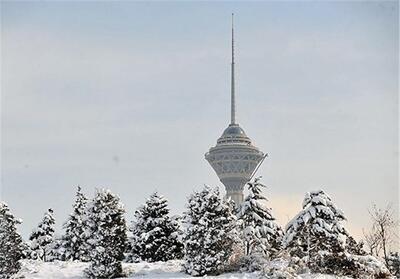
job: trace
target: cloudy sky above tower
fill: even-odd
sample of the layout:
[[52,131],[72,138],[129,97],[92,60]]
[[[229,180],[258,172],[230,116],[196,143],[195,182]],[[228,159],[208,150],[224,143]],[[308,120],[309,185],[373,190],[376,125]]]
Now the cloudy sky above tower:
[[347,228],[358,238],[369,225],[367,209],[374,203],[381,207],[391,202],[396,209],[399,205],[398,180],[397,116],[398,110],[398,2],[234,2],[50,2],[2,2],[1,7],[1,160],[1,197],[24,222],[20,229],[26,237],[48,207],[53,207],[59,227],[70,211],[77,184],[91,197],[96,187],[107,187],[121,196],[131,221],[135,209],[155,190],[166,196],[174,213],[182,213],[188,195],[205,184],[223,187],[203,156],[216,141],[230,121],[230,36],[231,12],[235,13],[235,44],[237,121],[256,145],[270,155],[258,171],[268,186],[265,192],[279,222],[283,225],[299,211],[305,192],[322,188],[328,193],[348,218]]

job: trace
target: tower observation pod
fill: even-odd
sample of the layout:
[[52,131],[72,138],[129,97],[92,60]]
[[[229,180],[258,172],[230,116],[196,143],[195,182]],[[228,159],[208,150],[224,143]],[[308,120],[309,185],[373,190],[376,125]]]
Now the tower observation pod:
[[226,195],[232,199],[238,207],[243,201],[243,191],[245,184],[249,181],[264,159],[266,155],[253,145],[250,139],[236,121],[235,85],[235,71],[234,48],[234,38],[233,15],[232,13],[232,50],[231,73],[231,122],[217,141],[216,146],[210,148],[209,152],[205,153],[205,158],[210,164],[215,171],[219,178],[226,188]]

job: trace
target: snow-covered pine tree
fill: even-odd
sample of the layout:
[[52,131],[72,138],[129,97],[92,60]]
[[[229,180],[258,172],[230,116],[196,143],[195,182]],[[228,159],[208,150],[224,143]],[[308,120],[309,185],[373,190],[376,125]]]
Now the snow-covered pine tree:
[[301,262],[306,264],[312,272],[346,276],[354,278],[387,278],[388,271],[377,259],[371,256],[354,255],[349,252],[354,252],[358,254],[362,254],[355,244],[341,223],[346,220],[342,211],[338,209],[329,196],[321,190],[311,192],[306,194],[303,204],[303,209],[287,224],[285,234],[283,240],[283,245],[291,255],[301,258]]
[[291,254],[301,258],[310,254],[310,256],[319,252],[322,253],[328,252],[328,253],[344,251],[344,243],[348,234],[341,223],[346,219],[341,210],[337,208],[328,195],[321,190],[307,193],[303,202],[303,209],[287,224],[283,241],[283,246],[290,251]]
[[226,266],[231,255],[238,237],[237,228],[237,219],[233,212],[234,210],[233,204],[228,201],[221,199],[218,188],[212,189],[206,186],[201,192],[196,192],[189,197],[188,201],[187,210],[184,214],[184,221],[185,225],[184,240],[185,247],[184,266],[186,272],[194,276],[202,276],[208,274],[218,274],[222,272]]
[[55,236],[52,243],[49,246],[49,252],[47,257],[48,261],[54,261],[56,260],[61,261],[65,261],[67,260],[66,256],[65,245],[65,240],[63,236]]
[[395,278],[400,278],[400,253],[398,252],[392,252],[389,254],[388,261],[388,268],[393,275],[397,277]]
[[19,261],[23,255],[23,243],[22,239],[20,235],[17,231],[17,225],[21,223],[21,221],[17,219],[11,214],[8,205],[0,201],[0,278],[5,279],[10,278],[14,273],[18,272],[20,266]]
[[64,225],[65,230],[65,234],[63,238],[63,244],[65,252],[65,256],[67,260],[72,260],[89,261],[89,250],[86,241],[88,237],[87,232],[87,215],[86,217],[87,203],[88,199],[86,197],[82,192],[80,186],[78,186],[76,194],[76,198],[73,207],[73,212],[69,215],[68,219]]
[[366,255],[366,253],[363,247],[364,245],[365,244],[361,241],[357,242],[352,236],[348,236],[346,240],[345,248],[346,252],[347,252],[354,255]]
[[51,246],[53,241],[55,220],[53,216],[53,211],[50,207],[45,214],[42,221],[41,221],[36,229],[34,229],[29,238],[31,242],[30,247],[31,252],[29,257],[32,259],[37,259],[45,261],[49,261],[48,257],[47,257],[51,249]]
[[267,199],[264,195],[263,197],[261,187],[267,187],[260,182],[261,177],[257,177],[254,181],[248,183],[249,193],[239,210],[238,217],[241,222],[242,232],[242,240],[244,241],[245,255],[256,254],[261,254],[270,257],[277,253],[280,250],[282,234],[282,228],[276,223],[275,219],[272,215],[271,210],[267,205]]
[[135,213],[135,220],[132,225],[131,231],[133,235],[131,241],[130,248],[133,250],[129,251],[134,255],[130,258],[139,258],[142,260],[150,262],[161,261],[167,261],[171,259],[178,259],[183,257],[183,244],[180,238],[181,233],[180,225],[176,219],[169,217],[168,201],[161,195],[153,193],[143,206],[140,207]]
[[88,218],[87,220],[89,235],[87,242],[90,250],[90,265],[86,271],[86,275],[90,278],[111,278],[118,277],[122,272],[122,265],[121,263],[124,258],[124,252],[127,239],[126,232],[126,224],[124,216],[125,211],[123,205],[120,201],[119,197],[115,195],[109,190],[102,189],[97,191],[93,200],[88,205],[87,210]]
[[31,257],[31,253],[30,242],[28,241],[23,241],[22,246],[22,259],[30,259]]

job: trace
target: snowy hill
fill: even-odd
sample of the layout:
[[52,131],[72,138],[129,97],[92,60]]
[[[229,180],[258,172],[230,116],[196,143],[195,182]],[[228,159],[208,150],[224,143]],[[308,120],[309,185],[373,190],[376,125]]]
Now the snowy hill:
[[[44,262],[29,260],[23,260],[20,272],[13,278],[40,279],[79,279],[84,278],[83,271],[88,265],[87,263],[77,262],[63,262],[59,261],[53,262]],[[172,260],[167,262],[145,263],[147,262],[123,264],[123,268],[128,278],[193,278],[182,271],[182,261],[176,260]],[[258,273],[227,273],[217,276],[207,276],[207,278],[232,279],[252,279],[259,278]],[[298,279],[333,279],[340,278],[335,276],[314,274],[312,275],[307,275],[306,274],[298,276]],[[346,277],[339,277],[345,279]]]

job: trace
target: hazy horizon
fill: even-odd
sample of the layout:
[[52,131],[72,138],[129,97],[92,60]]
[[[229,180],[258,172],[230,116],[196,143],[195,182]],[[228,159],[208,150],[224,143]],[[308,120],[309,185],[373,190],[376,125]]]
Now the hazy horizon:
[[71,211],[77,184],[91,197],[95,188],[108,188],[118,195],[126,206],[128,225],[132,219],[134,210],[153,192],[157,191],[169,199],[173,215],[184,211],[187,196],[205,185],[224,187],[203,157],[229,123],[230,95],[230,15],[235,12],[237,119],[256,146],[269,155],[258,171],[268,188],[264,191],[279,222],[283,227],[300,209],[306,191],[324,189],[349,219],[345,225],[356,238],[361,238],[363,228],[369,229],[368,207],[375,203],[381,207],[392,204],[398,218],[399,198],[398,177],[398,2],[199,2],[2,2],[1,7],[1,43],[2,173],[0,194],[16,215],[25,221],[19,228],[25,238],[41,219],[46,208],[54,208],[58,229]]

